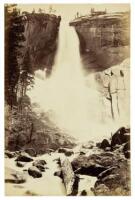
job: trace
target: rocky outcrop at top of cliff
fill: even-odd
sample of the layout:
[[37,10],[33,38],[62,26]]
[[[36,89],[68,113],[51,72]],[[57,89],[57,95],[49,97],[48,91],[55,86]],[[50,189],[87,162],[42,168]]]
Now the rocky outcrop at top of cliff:
[[61,18],[60,16],[57,17],[56,15],[40,13],[23,13],[24,15],[25,31],[24,33],[26,40],[24,44],[25,48],[24,49],[24,55],[28,48],[29,49],[31,58],[31,63],[34,71],[38,69],[43,69],[47,68],[48,70],[47,72],[49,73],[51,69],[52,65],[54,61],[54,58],[57,47],[57,39],[59,27],[60,22]]
[[70,25],[75,27],[77,33],[80,41],[80,49],[83,61],[86,69],[89,70],[100,71],[109,67],[113,65],[116,65],[120,63],[129,56],[130,52],[129,48],[130,42],[130,38],[129,40],[130,34],[130,25],[129,12],[113,13],[109,14],[107,13],[101,14],[97,12],[95,12],[90,15],[77,18],[70,22]]

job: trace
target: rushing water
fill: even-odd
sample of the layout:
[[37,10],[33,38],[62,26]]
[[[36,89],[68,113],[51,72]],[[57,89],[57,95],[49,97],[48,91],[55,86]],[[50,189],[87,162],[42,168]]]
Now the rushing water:
[[98,91],[96,87],[96,83],[93,75],[89,75],[89,86],[86,85],[86,80],[83,73],[83,69],[80,57],[79,46],[79,40],[74,28],[69,26],[64,20],[60,25],[59,36],[58,42],[59,40],[58,48],[53,69],[52,74],[50,78],[45,78],[45,71],[38,70],[35,74],[35,84],[33,89],[28,93],[31,98],[31,102],[37,102],[40,106],[42,110],[46,112],[51,111],[51,118],[60,128],[65,130],[70,134],[75,137],[81,140],[93,140],[100,139],[106,135],[110,136],[115,126],[112,121],[108,120],[104,123],[102,121],[102,112],[103,106],[101,102],[101,95]]

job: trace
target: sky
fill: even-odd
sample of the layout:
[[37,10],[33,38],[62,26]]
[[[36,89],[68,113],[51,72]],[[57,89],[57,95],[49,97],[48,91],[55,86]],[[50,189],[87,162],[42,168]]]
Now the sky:
[[128,4],[22,4],[18,4],[18,6],[21,10],[22,11],[26,11],[31,12],[33,9],[34,8],[37,13],[39,8],[40,8],[44,10],[46,11],[44,12],[48,12],[49,10],[50,5],[51,5],[54,10],[56,10],[55,13],[57,15],[61,15],[63,19],[72,20],[75,16],[78,11],[81,15],[85,15],[90,13],[91,8],[95,8],[95,10],[105,10],[106,7],[108,13],[113,12],[118,12],[129,11],[130,9],[130,5]]

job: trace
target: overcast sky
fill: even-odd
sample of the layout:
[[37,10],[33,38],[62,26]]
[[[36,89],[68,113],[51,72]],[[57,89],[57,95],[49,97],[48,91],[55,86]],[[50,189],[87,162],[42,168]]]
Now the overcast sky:
[[128,4],[18,4],[18,6],[21,10],[22,11],[27,11],[31,12],[33,9],[34,8],[36,12],[40,8],[48,12],[49,10],[50,5],[52,5],[52,8],[57,11],[54,13],[57,15],[61,15],[62,17],[63,18],[67,20],[72,20],[77,12],[78,12],[82,15],[84,15],[90,13],[91,8],[95,8],[95,10],[105,10],[106,7],[108,13],[111,12],[116,12],[129,11],[130,9],[130,5]]

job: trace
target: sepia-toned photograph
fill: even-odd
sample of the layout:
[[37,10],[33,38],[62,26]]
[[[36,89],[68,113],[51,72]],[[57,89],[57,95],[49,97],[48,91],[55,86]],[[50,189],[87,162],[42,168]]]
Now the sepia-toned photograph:
[[118,4],[94,4],[90,3],[78,4],[52,4],[4,4],[4,48],[5,60],[4,69],[5,93],[4,108],[5,114],[4,155],[4,163],[5,173],[4,180],[6,196],[131,196],[130,149],[130,4],[126,4],[122,3]]

